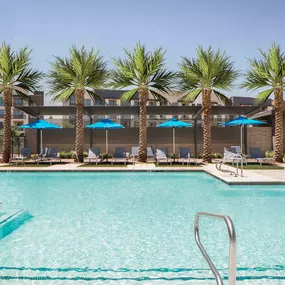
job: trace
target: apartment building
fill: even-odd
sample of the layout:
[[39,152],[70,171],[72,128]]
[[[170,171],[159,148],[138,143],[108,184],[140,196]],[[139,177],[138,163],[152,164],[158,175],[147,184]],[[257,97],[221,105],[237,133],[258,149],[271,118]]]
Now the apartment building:
[[[22,111],[15,108],[16,106],[37,105],[43,105],[44,103],[44,93],[45,92],[39,91],[37,92],[36,92],[32,95],[30,97],[32,101],[29,103],[25,101],[25,103],[18,95],[14,94],[13,93],[12,105],[13,105],[11,113],[11,118],[12,124],[22,125],[25,124],[29,123],[29,116],[27,115]],[[3,128],[4,114],[3,94],[0,94],[0,128]]]
[[[95,100],[85,93],[84,106],[96,106],[100,105],[119,106],[139,106],[139,99],[137,93],[132,100],[128,102],[122,102],[120,99],[124,91],[120,90],[97,90],[97,94],[101,96],[104,101],[99,100]],[[170,94],[164,94],[168,102],[168,103],[157,101],[151,95],[147,103],[148,106],[156,106],[171,105],[175,106],[190,105],[202,106],[201,98],[198,98],[195,102],[185,103],[180,102],[179,100],[182,96],[182,94],[178,92],[174,92]],[[93,116],[92,118],[94,122],[101,120],[105,117],[107,117],[114,121],[118,122],[126,127],[139,127],[139,119],[137,115],[126,115],[110,114],[103,116]],[[147,115],[148,123],[148,127],[156,127],[156,125],[172,117],[171,115],[166,115],[163,114],[159,115]],[[63,116],[63,125],[73,127],[75,124],[75,115],[71,115],[67,116]],[[63,106],[70,106],[75,105],[75,97],[76,96],[72,95],[68,102],[63,102]],[[213,93],[212,98],[212,105],[224,105]],[[192,121],[193,119],[191,115],[179,115],[178,118],[182,120],[188,121]],[[89,124],[90,120],[89,116],[85,115],[84,118],[85,125]]]

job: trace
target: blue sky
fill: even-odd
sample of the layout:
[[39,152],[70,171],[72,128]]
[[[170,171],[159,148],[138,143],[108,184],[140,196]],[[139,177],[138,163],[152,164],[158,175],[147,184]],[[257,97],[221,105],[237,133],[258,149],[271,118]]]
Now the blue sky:
[[[285,19],[284,15],[285,1],[243,0],[229,1],[223,0],[146,0],[142,1],[130,0],[85,0],[73,1],[57,0],[41,1],[27,0],[23,1],[15,0],[13,1],[1,1],[1,18],[0,41],[6,41],[15,49],[27,45],[33,49],[33,67],[46,72],[49,68],[49,64],[53,59],[53,55],[66,56],[72,43],[78,46],[85,45],[99,50],[108,62],[111,57],[123,56],[122,47],[133,48],[136,42],[141,41],[149,50],[161,46],[167,49],[167,68],[176,70],[182,56],[191,57],[195,56],[196,45],[209,46],[226,50],[236,63],[236,69],[244,71],[248,66],[246,57],[258,57],[258,48],[267,50],[272,42],[276,42],[285,50]],[[244,96],[246,95],[255,95],[237,87],[231,92],[227,92],[228,95]]]

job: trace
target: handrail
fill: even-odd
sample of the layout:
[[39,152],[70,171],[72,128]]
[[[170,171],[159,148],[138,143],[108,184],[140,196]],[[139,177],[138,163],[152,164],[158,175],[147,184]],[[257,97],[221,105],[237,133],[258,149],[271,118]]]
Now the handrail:
[[235,176],[236,177],[238,176],[237,171],[235,172],[231,170],[223,169],[222,170],[222,166],[224,162],[223,160],[216,162],[216,169],[224,173],[230,173],[230,174]]
[[206,217],[218,219],[223,219],[225,222],[228,230],[230,242],[229,243],[229,261],[228,284],[231,285],[236,285],[236,234],[234,226],[232,221],[230,217],[225,215],[221,215],[203,212],[197,212],[195,219],[195,224],[194,228],[195,234],[195,239],[198,246],[203,255],[207,262],[215,278],[218,285],[223,285],[223,282],[221,276],[208,255],[200,240],[199,229],[199,219],[202,215],[202,217]]

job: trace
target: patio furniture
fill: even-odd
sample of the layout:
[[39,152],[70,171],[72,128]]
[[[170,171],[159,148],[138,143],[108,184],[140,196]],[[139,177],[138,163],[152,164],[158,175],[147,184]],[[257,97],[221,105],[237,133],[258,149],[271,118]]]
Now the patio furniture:
[[47,148],[42,156],[36,160],[37,164],[39,164],[39,162],[45,161],[49,161],[51,166],[54,160],[61,162],[60,151],[56,148]]
[[10,166],[10,163],[15,162],[17,166],[18,162],[19,162],[23,163],[25,166],[25,160],[29,159],[31,155],[32,152],[30,148],[22,148],[22,149],[19,156],[13,157],[10,158],[9,163]]
[[[135,163],[135,161],[138,156],[138,151],[139,147],[132,147],[130,155],[131,161],[131,162]],[[153,158],[154,160],[154,155],[153,151],[151,147],[147,147],[147,158]]]
[[258,147],[251,147],[249,148],[250,156],[251,158],[256,159],[256,161],[262,165],[264,163],[274,164],[274,158],[268,158],[264,157],[264,156],[260,148]]
[[125,147],[117,147],[116,146],[115,151],[113,155],[111,163],[114,164],[112,163],[119,161],[123,161],[125,165],[126,164],[128,160],[127,151]]
[[[179,150],[179,161],[180,159],[183,165],[184,165],[186,162],[187,166],[191,163],[191,151],[190,147],[180,147]],[[195,157],[194,161],[196,164],[197,166],[197,160]]]
[[171,166],[172,164],[172,160],[169,158],[168,153],[168,149],[166,148],[158,148],[157,150],[156,148],[156,153],[155,157],[157,164],[161,163],[162,162],[170,163]]
[[98,163],[99,160],[100,162],[100,158],[99,156],[100,152],[100,148],[96,148],[97,147],[93,148],[90,148],[88,151],[88,157],[87,157],[83,160],[87,160],[90,163],[95,160],[96,166]]
[[242,154],[242,150],[240,146],[232,146],[231,145],[230,150],[234,153],[242,155],[243,159],[243,161],[247,166],[247,159],[251,156],[244,154]]

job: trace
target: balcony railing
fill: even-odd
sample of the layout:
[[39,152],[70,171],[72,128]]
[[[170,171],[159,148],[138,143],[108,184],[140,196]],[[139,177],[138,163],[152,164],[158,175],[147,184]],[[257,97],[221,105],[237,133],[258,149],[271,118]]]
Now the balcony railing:
[[14,114],[12,114],[12,119],[25,119],[26,117],[26,115],[22,114],[23,115],[18,114],[20,115]]

